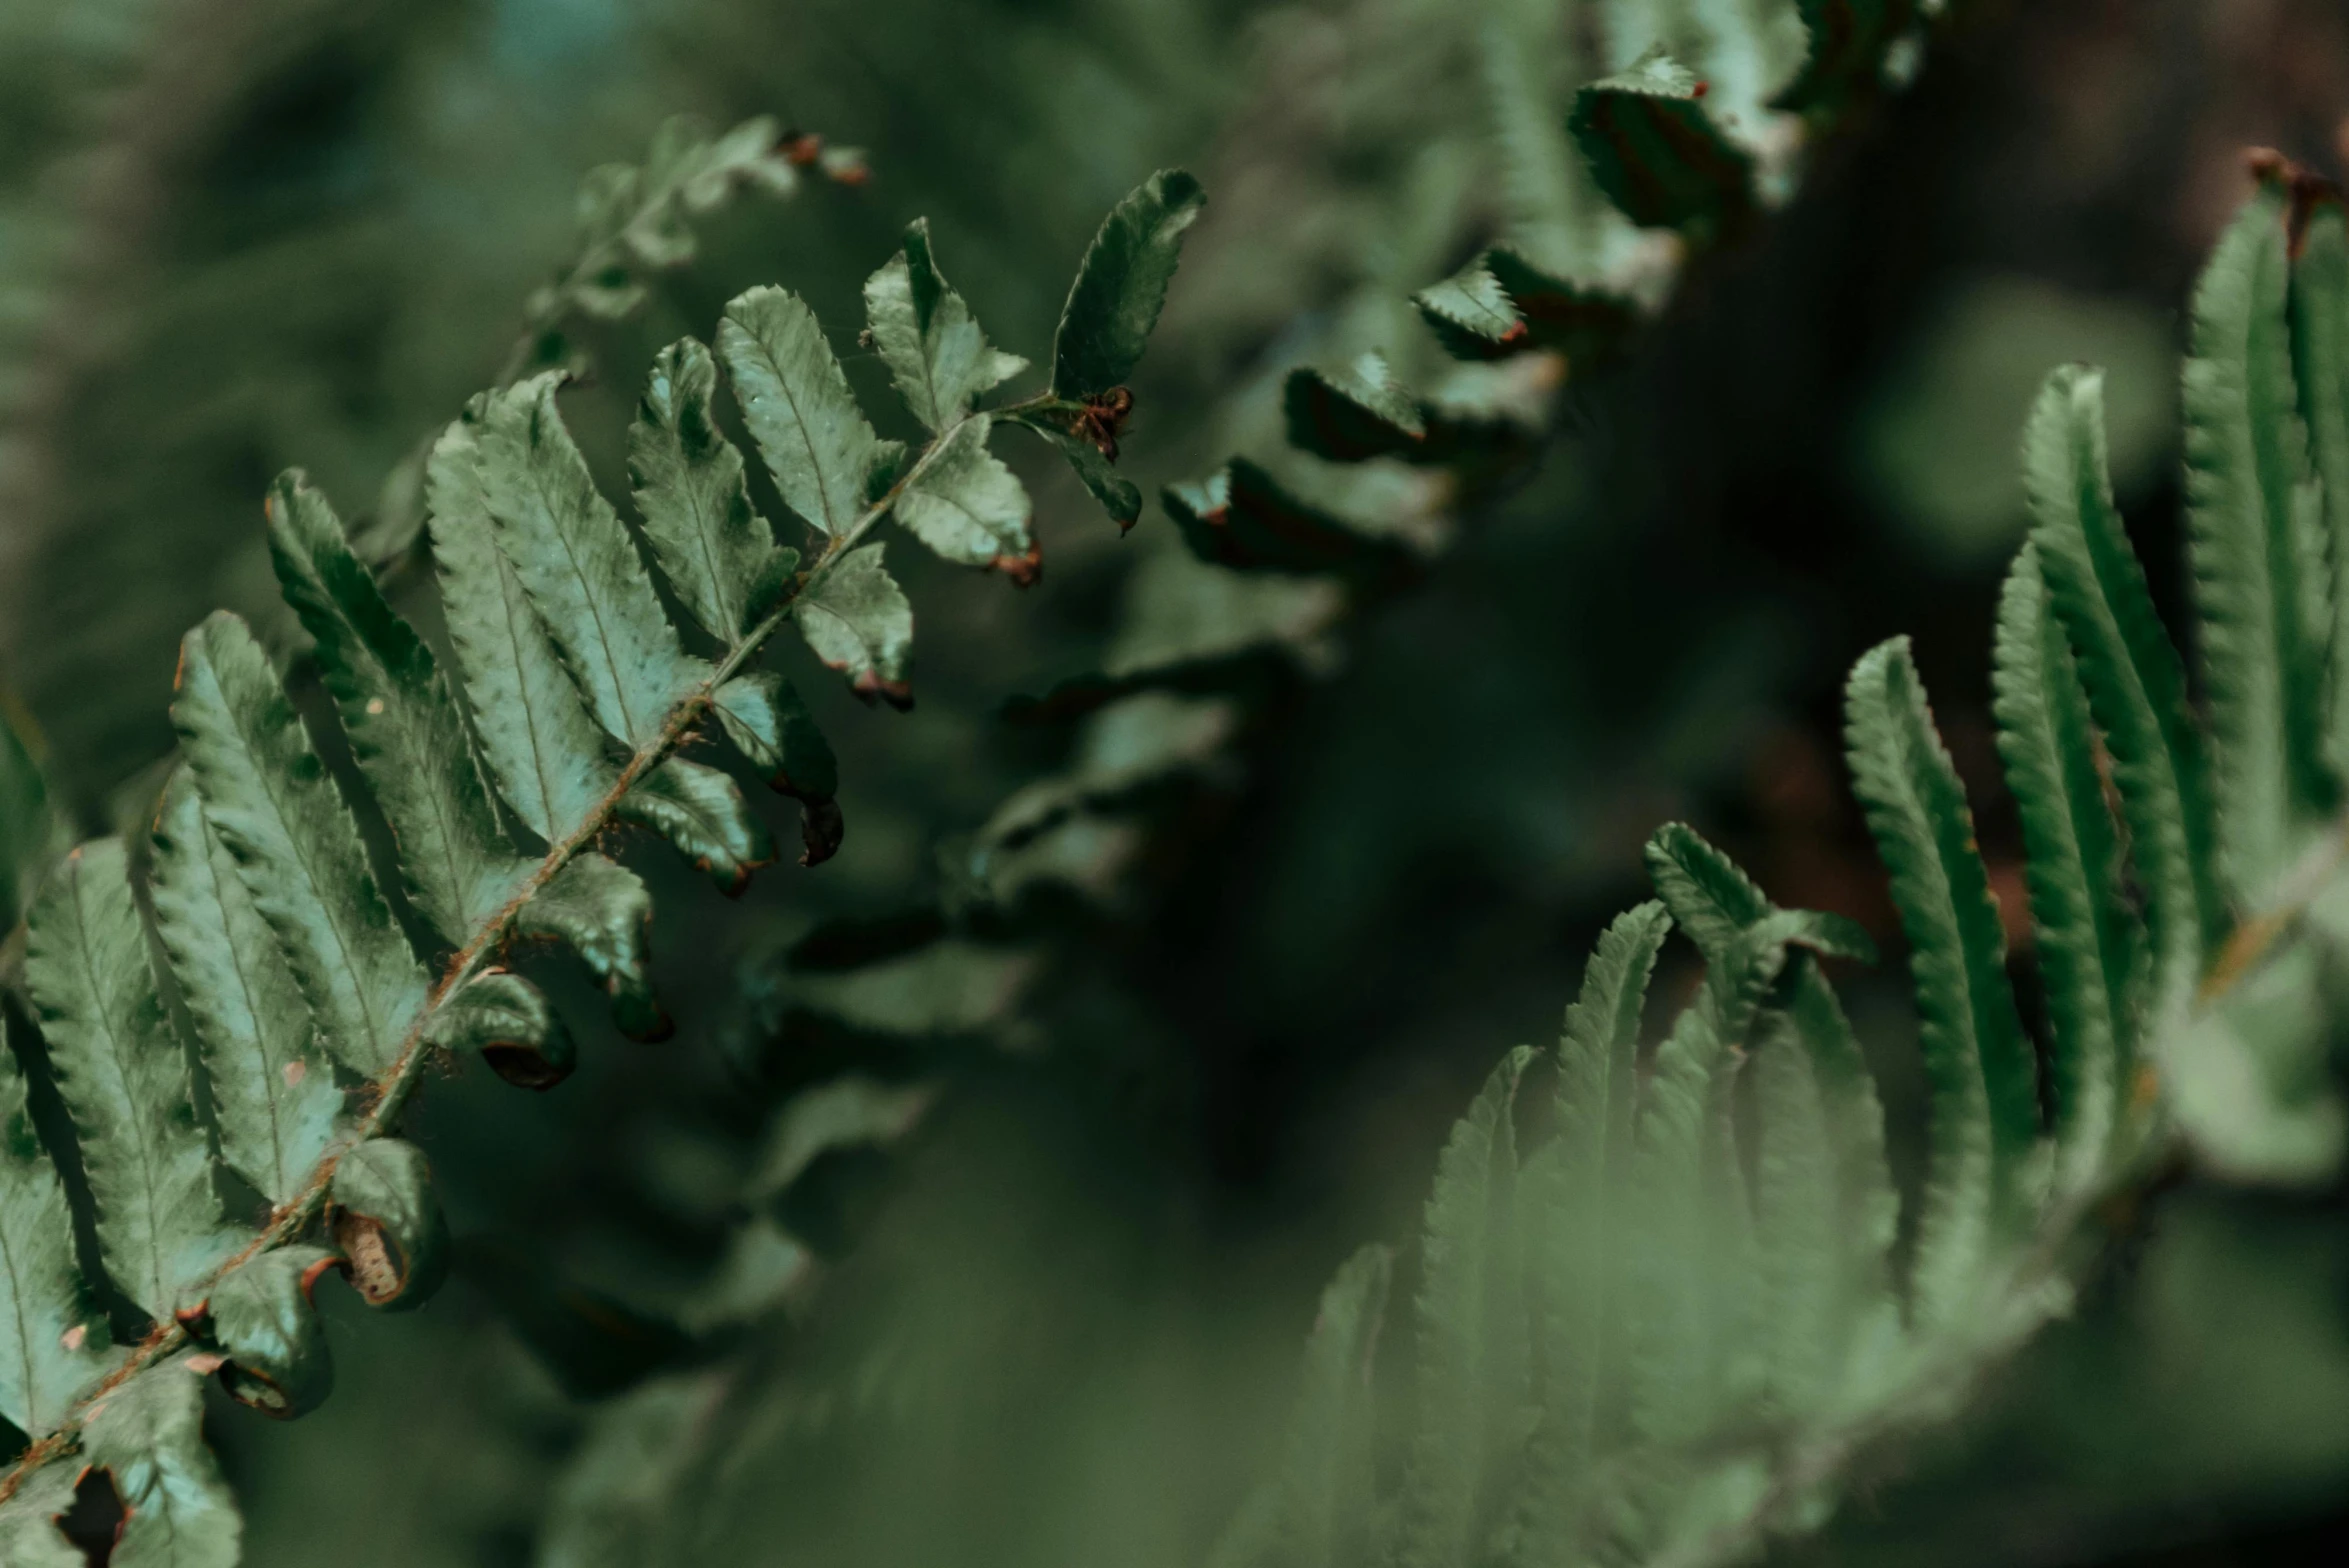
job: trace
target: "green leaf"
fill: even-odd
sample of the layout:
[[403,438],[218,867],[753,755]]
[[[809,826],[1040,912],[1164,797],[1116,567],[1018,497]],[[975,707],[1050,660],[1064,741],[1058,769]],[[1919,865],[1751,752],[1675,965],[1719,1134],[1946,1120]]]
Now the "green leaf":
[[1536,1358],[1535,1389],[1542,1420],[1533,1437],[1523,1493],[1527,1528],[1540,1556],[1561,1558],[1575,1539],[1598,1442],[1603,1389],[1623,1340],[1626,1296],[1612,1269],[1627,1234],[1621,1212],[1637,1101],[1641,1017],[1657,956],[1673,923],[1661,903],[1650,901],[1619,915],[1600,938],[1565,1020],[1557,1052],[1556,1131],[1544,1162],[1526,1165],[1528,1262],[1536,1280],[1544,1353]]
[[1414,294],[1413,303],[1450,354],[1463,359],[1488,359],[1529,345],[1529,331],[1511,299],[1483,259],[1454,276]]
[[[1763,1022],[1764,1031],[1789,1031],[1807,1055],[1810,1080],[1823,1102],[1836,1169],[1845,1299],[1855,1310],[1880,1302],[1885,1286],[1885,1260],[1897,1229],[1898,1206],[1887,1163],[1882,1113],[1873,1078],[1832,987],[1811,956],[1795,954],[1777,1002],[1783,1016]],[[1875,961],[1866,933],[1836,917],[1796,911],[1796,925],[1772,924],[1784,917],[1734,862],[1683,824],[1668,824],[1650,840],[1645,857],[1651,876],[1679,924],[1712,962],[1735,963],[1742,943],[1750,965],[1754,943],[1798,942],[1818,953]]]
[[166,1321],[238,1242],[224,1227],[203,1132],[197,1122],[186,1059],[158,998],[121,840],[102,838],[79,847],[56,872],[30,916],[26,976],[64,1102],[74,1122],[97,1217],[98,1239],[107,1272],[132,1300],[158,1321]]
[[838,792],[838,776],[835,756],[800,695],[787,679],[768,671],[749,671],[723,684],[714,695],[714,707],[729,738],[777,791],[800,798],[828,799]]
[[1141,516],[1142,496],[1138,487],[1118,474],[1095,444],[1046,421],[1019,415],[1016,421],[1042,438],[1060,452],[1082,484],[1123,532],[1131,529]]
[[717,135],[699,118],[680,114],[664,121],[655,133],[634,190],[634,203],[613,233],[639,261],[650,267],[676,267],[690,261],[699,247],[686,217],[708,211],[725,200],[737,183],[753,186],[777,194],[788,194],[797,184],[797,172],[777,150],[779,135],[775,122],[758,116]]
[[233,1398],[273,1418],[292,1419],[315,1409],[332,1390],[333,1366],[324,1324],[314,1305],[316,1280],[339,1261],[335,1255],[315,1246],[292,1245],[259,1252],[218,1280],[206,1301],[199,1329],[228,1359],[221,1378]]
[[753,871],[778,859],[771,833],[749,808],[734,780],[723,771],[672,756],[639,780],[615,806],[615,815],[652,829],[663,837],[729,896],[739,896]]
[[1417,402],[1395,380],[1384,357],[1374,351],[1362,355],[1349,370],[1332,373],[1299,368],[1285,380],[1283,404],[1289,440],[1294,445],[1331,460],[1349,462],[1407,454],[1426,441],[1427,427]]
[[519,1087],[546,1090],[569,1076],[576,1064],[576,1047],[569,1032],[539,989],[518,975],[492,968],[478,975],[434,1010],[425,1037],[435,1046],[453,1052],[476,1050],[502,1079]]
[[2033,544],[2112,759],[2136,876],[2145,890],[2149,944],[2154,958],[2154,1017],[2169,1017],[2185,1005],[2200,977],[2205,952],[2217,949],[2231,922],[2217,879],[2216,832],[2201,734],[2188,705],[2185,666],[2156,613],[2145,578],[2113,501],[2106,454],[2101,372],[2070,365],[2051,374],[2032,411],[2023,444],[2024,487],[2034,519]]
[[425,1304],[445,1277],[449,1258],[447,1227],[424,1154],[412,1144],[396,1138],[376,1137],[359,1142],[335,1164],[329,1192],[332,1232],[353,1287],[370,1306],[388,1310],[408,1310]]
[[885,566],[883,544],[876,542],[856,548],[818,572],[794,604],[793,613],[806,642],[825,664],[848,677],[855,692],[868,700],[879,695],[902,709],[911,705],[911,694],[905,678],[910,657],[913,623],[911,605]]
[[111,1568],[235,1568],[241,1559],[242,1522],[220,1466],[202,1440],[202,1380],[194,1358],[182,1354],[124,1382],[93,1405],[81,1438],[85,1462],[109,1472],[125,1513],[109,1561]]
[[762,286],[732,300],[719,327],[718,350],[727,367],[747,424],[785,501],[807,524],[836,539],[848,532],[866,508],[864,484],[878,444],[810,306],[781,288]]
[[1291,1419],[1272,1510],[1281,1568],[1346,1568],[1371,1560],[1375,1518],[1374,1469],[1376,1428],[1372,1372],[1392,1271],[1392,1255],[1388,1248],[1372,1245],[1360,1249],[1340,1269],[1321,1295],[1319,1310],[1305,1346],[1302,1384]]
[[1847,693],[1847,739],[1855,786],[1885,865],[1908,938],[1929,1088],[1929,1167],[1911,1288],[1920,1321],[1944,1323],[1982,1286],[1982,1270],[2027,1229],[2034,1204],[2029,1167],[2039,1121],[2034,1056],[2016,1015],[1998,909],[1978,852],[1962,786],[1936,732],[1905,639],[1893,639],[1866,654],[1853,669]]
[[1553,350],[1564,355],[1574,373],[1585,373],[1612,360],[1641,318],[1635,302],[1617,292],[1583,285],[1552,275],[1508,249],[1495,249],[1486,255],[1484,265],[1508,298],[1524,328],[1519,338],[1528,346]]
[[344,1103],[331,1068],[315,1049],[315,1026],[293,969],[201,805],[193,778],[184,768],[167,785],[154,831],[151,894],[157,929],[202,1054],[224,1161],[276,1205],[297,1195],[335,1137]]
[[1426,1211],[1421,1286],[1415,1305],[1418,1404],[1415,1428],[1401,1483],[1398,1562],[1417,1568],[1448,1568],[1477,1561],[1485,1531],[1503,1501],[1504,1459],[1514,1446],[1532,1399],[1523,1269],[1516,1217],[1517,1156],[1512,1124],[1517,1086],[1534,1052],[1520,1046],[1497,1068],[1446,1144]]
[[891,1146],[917,1124],[937,1098],[936,1082],[890,1083],[852,1072],[796,1094],[779,1109],[763,1136],[754,1168],[741,1189],[742,1202],[768,1207],[784,1197],[821,1157],[839,1150]]
[[30,720],[23,720],[9,695],[0,691],[0,936],[14,926],[38,889],[50,864],[65,851],[69,832],[53,805],[48,781],[28,737]]
[[987,449],[991,422],[985,413],[966,417],[941,439],[899,494],[894,508],[899,523],[947,561],[1001,570],[1020,582],[1033,582],[1041,558],[1029,529],[1032,507],[1028,493],[1011,471]]
[[1725,955],[1745,930],[1771,915],[1774,906],[1754,883],[1729,858],[1684,824],[1670,823],[1657,831],[1644,850],[1644,859],[1651,878],[1676,922],[1711,963]]
[[1569,123],[1601,189],[1636,225],[1678,229],[1696,245],[1711,245],[1732,237],[1753,217],[1756,203],[1752,157],[1725,136],[1701,105],[1706,86],[1658,45],[1623,72],[1580,88]]
[[713,403],[718,371],[707,347],[690,337],[665,347],[656,357],[629,434],[629,471],[635,501],[659,565],[689,610],[720,642],[734,646],[760,619],[752,607],[753,587],[776,551],[772,530],[749,498],[741,454],[718,427]]
[[364,1077],[381,1074],[398,1059],[426,999],[428,982],[377,889],[355,824],[308,740],[262,649],[240,619],[219,611],[183,640],[178,690],[172,711],[209,820],[229,849],[254,903],[283,948],[333,1056]]
[[911,411],[930,430],[943,432],[963,417],[976,397],[1026,369],[1025,359],[993,349],[963,300],[940,274],[932,254],[927,219],[917,219],[906,231],[899,252],[865,282],[864,298],[874,345]]
[[15,1568],[89,1568],[89,1559],[78,1545],[65,1538],[56,1521],[74,1507],[77,1474],[82,1467],[69,1459],[54,1460],[34,1471],[0,1507],[0,1560]]
[[1061,315],[1053,347],[1052,396],[1076,402],[1100,395],[1123,383],[1141,358],[1179,262],[1182,239],[1203,208],[1205,195],[1195,178],[1180,170],[1160,170],[1124,198],[1108,214],[1082,261]]
[[1717,1308],[1704,1265],[1705,1150],[1717,1078],[1733,1075],[1735,1059],[1719,1025],[1724,979],[1710,972],[1698,1003],[1684,1009],[1659,1047],[1637,1105],[1623,1210],[1629,1221],[1625,1267],[1633,1310],[1624,1348],[1625,1416],[1631,1433],[1643,1443],[1671,1445],[1695,1441],[1722,1415],[1709,1371],[1716,1343],[1712,1322]]
[[1782,1017],[1765,1020],[1764,1032],[1789,1031],[1807,1057],[1812,1086],[1821,1098],[1836,1172],[1839,1295],[1849,1336],[1864,1347],[1873,1337],[1888,1339],[1899,1331],[1900,1313],[1890,1294],[1890,1255],[1899,1225],[1899,1201],[1888,1164],[1883,1111],[1865,1056],[1832,986],[1813,959],[1797,954]]
[[1163,501],[1196,557],[1224,567],[1296,573],[1334,573],[1360,578],[1391,579],[1411,569],[1411,554],[1397,542],[1365,533],[1339,517],[1287,491],[1262,467],[1237,457],[1224,469],[1201,484],[1177,484],[1164,492]]
[[458,711],[430,649],[386,601],[371,572],[356,558],[328,501],[295,471],[278,478],[266,506],[271,555],[286,597],[316,642],[318,663],[355,756],[399,844],[401,871],[411,895],[439,934],[460,942],[511,899],[528,870],[500,833]]
[[2301,224],[2291,283],[2291,326],[2295,375],[2308,425],[2313,466],[2321,482],[2332,569],[2331,712],[2327,715],[2329,752],[2337,770],[2349,759],[2349,216],[2337,191],[2302,195]]
[[2093,1181],[2100,1174],[2115,1128],[2120,1097],[2130,1080],[2143,949],[2124,885],[2119,837],[2105,802],[2087,701],[2069,647],[2050,606],[2035,547],[2025,545],[2009,575],[2000,604],[1994,671],[1999,748],[2022,820],[2026,875],[2053,1038],[2049,1066],[2058,1142],[2068,1183]]
[[1776,107],[1826,118],[1840,118],[1853,103],[1877,96],[1884,82],[1888,51],[1916,25],[1919,0],[1795,0],[1810,38],[1808,55],[1799,76],[1776,98]]
[[521,937],[557,939],[571,946],[613,999],[616,1022],[625,1035],[646,1040],[666,1038],[673,1026],[650,989],[645,937],[651,914],[651,899],[637,874],[598,854],[575,855],[517,914],[516,931]]
[[1790,1419],[1815,1410],[1839,1360],[1848,1353],[1849,1310],[1841,1294],[1847,1273],[1842,1257],[1851,1238],[1840,1226],[1845,1212],[1829,1113],[1806,1050],[1789,1022],[1781,1016],[1767,1026],[1747,1070],[1753,1079],[1755,1153],[1752,1210],[1760,1298],[1751,1322],[1761,1341],[1755,1348],[1767,1409]]
[[29,1110],[27,1083],[11,1042],[0,1043],[0,1416],[32,1439],[56,1430],[79,1394],[107,1370],[109,1337],[104,1315],[88,1299],[75,1263],[73,1221],[61,1179],[39,1139]]
[[432,539],[446,620],[470,701],[475,730],[505,800],[528,827],[551,845],[565,843],[599,812],[618,780],[607,746],[495,534],[487,471],[490,459],[473,422],[461,419],[448,427],[434,447],[427,474]]
[[732,1383],[725,1368],[655,1378],[617,1396],[599,1412],[556,1481],[535,1563],[547,1568],[673,1568],[665,1544],[675,1533],[676,1502],[693,1485],[712,1423]]
[[713,695],[714,709],[729,739],[776,790],[802,802],[803,866],[818,865],[838,851],[844,831],[840,810],[834,799],[838,789],[837,762],[827,741],[791,682],[770,672],[752,670],[725,683]]
[[473,400],[467,411],[480,496],[501,547],[602,729],[629,749],[642,749],[658,741],[675,706],[708,679],[709,666],[683,652],[632,543],[613,509],[598,490],[555,404],[561,375],[551,372]]
[[2297,407],[2286,318],[2286,192],[2269,179],[2222,236],[2195,292],[2190,354],[2184,372],[2187,506],[2225,867],[2236,895],[2256,905],[2296,857],[2303,820],[2330,809],[2337,789],[2323,755],[2323,693],[2329,624],[2311,624],[2300,585],[2314,563],[2296,509],[2308,469],[2305,431]]

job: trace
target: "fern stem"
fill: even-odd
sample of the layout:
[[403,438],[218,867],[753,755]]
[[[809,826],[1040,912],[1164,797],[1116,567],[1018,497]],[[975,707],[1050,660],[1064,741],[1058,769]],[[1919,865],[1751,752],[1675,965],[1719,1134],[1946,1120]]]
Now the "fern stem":
[[[295,1241],[321,1213],[338,1163],[349,1150],[389,1130],[413,1094],[432,1055],[425,1036],[441,1005],[477,975],[503,942],[516,916],[547,883],[612,824],[618,805],[638,782],[673,754],[708,715],[717,689],[743,669],[785,623],[797,601],[823,580],[886,516],[904,491],[928,469],[967,417],[939,434],[881,498],[873,502],[796,577],[778,604],[717,663],[708,679],[672,708],[658,735],[633,754],[608,792],[571,836],[552,846],[508,901],[486,919],[448,961],[389,1069],[366,1090],[371,1099],[353,1135],[333,1146],[312,1169],[297,1195],[274,1211],[266,1227],[203,1282],[204,1295],[256,1257]],[[78,1400],[56,1428],[30,1445],[0,1481],[0,1505],[12,1497],[30,1475],[69,1448],[95,1403],[190,1342],[191,1334],[179,1321],[159,1322],[113,1372]]]

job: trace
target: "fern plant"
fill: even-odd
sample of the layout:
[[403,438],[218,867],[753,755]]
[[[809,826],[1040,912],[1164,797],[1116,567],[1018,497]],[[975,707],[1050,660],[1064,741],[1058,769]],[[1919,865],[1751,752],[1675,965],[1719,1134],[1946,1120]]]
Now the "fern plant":
[[[787,623],[862,695],[907,704],[913,614],[873,534],[890,517],[938,555],[1032,581],[1039,565],[1026,490],[988,446],[1000,420],[1101,437],[1078,458],[1099,489],[1113,443],[1103,421],[1144,348],[1202,195],[1187,175],[1160,173],[1116,206],[1080,266],[1056,335],[1046,390],[987,410],[978,402],[1026,367],[993,345],[939,270],[919,222],[865,288],[870,340],[928,436],[918,450],[874,435],[810,306],[782,288],[754,288],[728,305],[713,350],[687,338],[657,356],[628,439],[632,497],[654,564],[699,631],[673,623],[617,506],[599,490],[562,417],[557,370],[479,395],[433,445],[424,490],[453,669],[388,603],[323,495],[289,472],[267,497],[268,545],[285,598],[310,636],[356,777],[329,767],[254,633],[224,611],[186,635],[171,714],[183,748],[143,847],[106,838],[77,847],[50,874],[28,917],[24,985],[42,1041],[1,1059],[0,1412],[31,1441],[0,1486],[0,1543],[12,1565],[79,1562],[56,1522],[85,1471],[105,1474],[122,1508],[115,1563],[229,1564],[237,1559],[238,1516],[200,1434],[200,1377],[273,1416],[301,1415],[327,1394],[332,1372],[312,1292],[336,1268],[374,1306],[406,1308],[427,1296],[445,1266],[443,1227],[421,1154],[395,1136],[400,1115],[433,1060],[475,1049],[509,1082],[545,1089],[571,1071],[576,1047],[544,995],[508,963],[532,942],[568,945],[609,995],[623,1032],[657,1038],[668,1024],[648,981],[644,882],[603,850],[622,823],[651,829],[731,892],[777,852],[727,771],[682,754],[720,730],[750,765],[801,803],[807,865],[840,843],[834,757],[789,682],[755,661]],[[721,381],[807,548],[779,544],[718,413]],[[48,1076],[71,1121],[72,1147],[44,1148],[32,1107]],[[388,828],[394,877],[379,879],[360,816]],[[77,1257],[77,1219],[95,1236],[95,1258]]]
[[[1130,881],[1173,858],[1161,846],[1196,821],[1180,804],[1230,788],[1283,676],[1326,672],[1342,635],[1428,572],[1448,542],[1507,496],[1565,431],[1561,396],[1618,361],[1677,277],[1755,229],[1757,216],[1792,194],[1798,149],[1846,128],[1898,81],[1924,37],[1915,6],[1695,5],[1666,26],[1663,7],[1495,0],[1477,13],[1486,26],[1485,124],[1454,133],[1489,142],[1503,193],[1498,237],[1464,272],[1402,304],[1407,287],[1380,275],[1333,316],[1373,315],[1390,289],[1424,353],[1367,354],[1342,371],[1290,368],[1279,375],[1271,435],[1205,481],[1171,486],[1162,501],[1180,536],[1137,565],[1103,664],[1007,711],[1015,724],[1086,720],[1068,766],[1023,788],[943,854],[940,898],[907,919],[826,928],[751,964],[748,1032],[782,1042],[787,1074],[838,1071],[775,1112],[726,1247],[681,1317],[765,1325],[700,1381],[659,1379],[597,1412],[548,1514],[542,1553],[549,1564],[611,1561],[598,1545],[620,1539],[646,1560],[694,1560],[708,1550],[714,1503],[700,1479],[737,1470],[736,1435],[773,1391],[754,1371],[776,1360],[827,1268],[793,1231],[793,1207],[772,1176],[778,1150],[804,1161],[817,1144],[885,1146],[905,1133],[899,1110],[946,1104],[952,1088],[900,1098],[876,1091],[866,1071],[952,1076],[972,1041],[999,1047],[1035,1024],[1036,1001],[1066,990],[1069,898],[1121,922],[1141,914]],[[1383,256],[1423,224],[1398,200],[1376,214]],[[1410,47],[1448,18],[1408,13]],[[1054,439],[1081,458],[1092,449],[1069,421]],[[1425,391],[1407,390],[1395,366],[1423,362]],[[1140,496],[1102,497],[1121,522],[1138,512]],[[1655,188],[1698,193],[1664,205],[1641,195]],[[1101,955],[1085,950],[1072,963],[1096,977]],[[637,1463],[647,1450],[666,1456],[656,1473]]]
[[[2220,1175],[2272,1181],[2318,1180],[2339,1166],[2344,1122],[2325,1072],[2314,946],[2338,927],[2343,690],[2349,690],[2349,641],[2336,633],[2349,545],[2349,231],[2339,193],[2270,155],[2256,157],[2259,191],[2225,234],[2197,290],[2184,388],[2187,493],[2206,713],[2199,715],[2111,498],[2097,372],[2069,366],[2047,380],[2022,445],[2033,528],[2000,597],[1994,675],[1999,752],[2020,813],[2046,1038],[2022,1025],[2000,916],[1966,802],[1903,638],[1878,646],[1854,666],[1845,698],[1850,767],[1907,936],[1929,1106],[1923,1188],[1902,1204],[1887,1166],[1881,1104],[1826,966],[1870,957],[1866,936],[1836,915],[1780,909],[1727,858],[1683,825],[1662,829],[1645,852],[1659,898],[1621,915],[1599,941],[1553,1057],[1519,1048],[1498,1067],[1442,1151],[1419,1250],[1404,1451],[1396,1485],[1382,1488],[1374,1359],[1396,1262],[1389,1248],[1364,1248],[1324,1292],[1281,1470],[1253,1499],[1217,1556],[1226,1565],[1721,1562],[1824,1519],[1847,1467],[1866,1446],[1955,1410],[1984,1370],[2066,1305],[2096,1201],[2186,1153]],[[1675,926],[1705,960],[1702,988],[1651,1049],[1640,1030],[1650,977]]]

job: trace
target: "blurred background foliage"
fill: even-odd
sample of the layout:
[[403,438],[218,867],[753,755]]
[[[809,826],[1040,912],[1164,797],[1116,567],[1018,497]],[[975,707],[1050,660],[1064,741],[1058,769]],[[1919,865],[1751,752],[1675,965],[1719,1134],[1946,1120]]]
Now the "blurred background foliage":
[[[1638,847],[1659,820],[1686,816],[1745,862],[1779,901],[1847,912],[1898,941],[1841,776],[1834,692],[1859,648],[1910,631],[1993,858],[2012,878],[2017,830],[1994,792],[1985,669],[1996,575],[2023,528],[2012,443],[2041,374],[2068,357],[2109,367],[2116,477],[2166,605],[2177,603],[2174,360],[2187,287],[2258,143],[2338,173],[2349,146],[2349,18],[2333,0],[2038,0],[1977,5],[1912,87],[1824,157],[1791,209],[1689,281],[1625,369],[1577,386],[1542,470],[1341,648],[1289,605],[1291,656],[1238,709],[1161,696],[1090,728],[1005,722],[1005,701],[1098,666],[1184,568],[1157,508],[1123,541],[1055,465],[1031,464],[1049,575],[1027,595],[903,556],[924,629],[913,714],[869,711],[809,680],[843,761],[847,847],[820,871],[762,877],[741,908],[655,863],[661,978],[681,1031],[658,1048],[592,1038],[579,1077],[546,1100],[503,1094],[472,1070],[430,1090],[417,1122],[466,1248],[461,1280],[421,1315],[339,1325],[342,1396],[298,1426],[217,1423],[261,1565],[333,1551],[348,1566],[717,1562],[1153,1565],[1197,1561],[1276,1436],[1318,1284],[1360,1239],[1402,1232],[1446,1126],[1503,1045],[1548,1036],[1597,925],[1638,892]],[[395,516],[400,461],[504,361],[528,293],[565,253],[579,175],[640,151],[664,114],[762,114],[864,149],[873,178],[730,205],[638,319],[582,332],[604,372],[572,415],[608,477],[642,364],[749,282],[785,280],[846,337],[861,279],[910,216],[928,214],[946,267],[1001,342],[1041,344],[1096,216],[1153,166],[1184,163],[1212,193],[1138,386],[1126,466],[1146,490],[1272,443],[1282,374],[1416,341],[1406,296],[1465,260],[1497,209],[1479,37],[1526,10],[1507,0],[12,0],[0,27],[0,652],[85,828],[141,807],[180,630],[219,603],[276,626],[257,503],[272,474],[300,463],[352,514]],[[1782,1553],[1823,1562],[2332,1561],[2349,1523],[2349,1220],[2338,1195],[2290,1204],[2186,1192],[2155,1204],[2076,1322],[2036,1346],[1971,1422],[1892,1463],[1827,1538]],[[1049,960],[935,927],[964,893],[972,834],[1039,777],[1199,743],[1202,764],[1137,845],[1124,817],[1052,841],[1109,869]],[[1902,1126],[1904,1003],[1859,981],[1850,1002]],[[716,1422],[728,1439],[707,1464],[677,1434]]]

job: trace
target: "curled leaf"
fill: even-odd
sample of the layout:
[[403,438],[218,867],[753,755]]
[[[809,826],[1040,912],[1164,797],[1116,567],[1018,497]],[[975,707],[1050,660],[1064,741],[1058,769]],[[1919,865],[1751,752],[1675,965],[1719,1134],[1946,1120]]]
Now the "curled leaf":
[[424,1154],[413,1145],[399,1139],[373,1138],[353,1147],[336,1166],[329,1193],[332,1231],[354,1288],[371,1306],[402,1311],[423,1304],[439,1286],[449,1266],[446,1225]]
[[292,1246],[259,1253],[220,1278],[207,1300],[180,1317],[228,1358],[219,1370],[223,1386],[240,1402],[275,1418],[291,1419],[314,1409],[332,1389],[333,1371],[325,1330],[314,1304],[317,1278],[339,1261],[334,1254],[313,1246]]
[[435,1045],[451,1051],[474,1049],[503,1080],[519,1087],[544,1090],[568,1078],[576,1063],[576,1047],[571,1036],[538,988],[516,974],[494,969],[475,977],[436,1010],[426,1037]]

